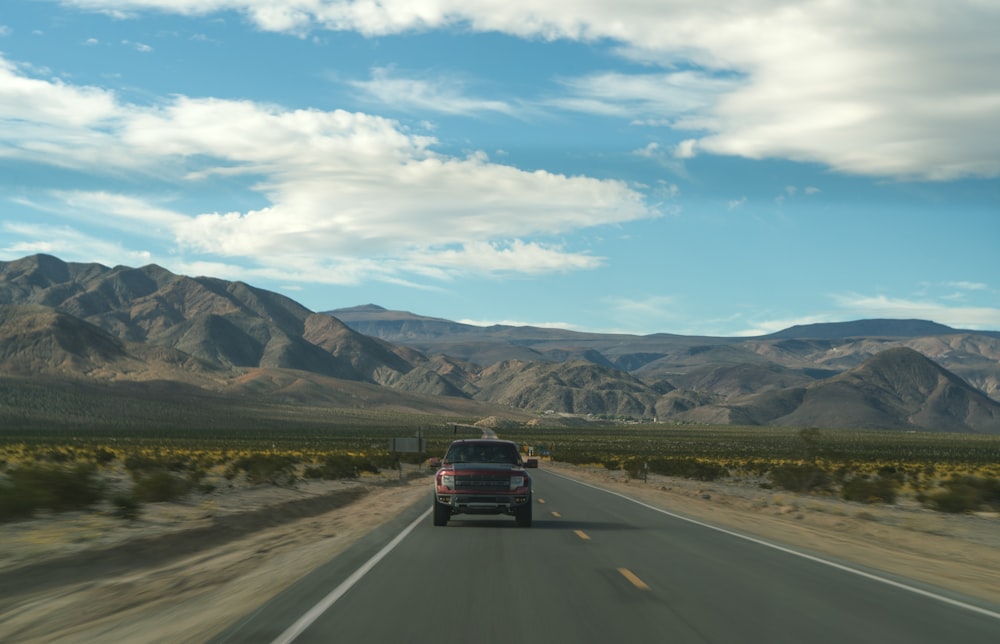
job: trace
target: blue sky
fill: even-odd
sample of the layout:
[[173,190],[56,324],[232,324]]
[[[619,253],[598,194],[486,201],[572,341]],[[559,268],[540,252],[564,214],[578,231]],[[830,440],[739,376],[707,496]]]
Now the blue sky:
[[174,272],[239,280],[280,292],[317,311],[368,303],[466,322],[558,326],[584,331],[738,336],[772,332],[796,324],[875,318],[922,318],[966,329],[1000,329],[1000,47],[1000,4],[971,1],[805,2],[693,0],[466,1],[462,0],[5,0],[0,11],[0,261],[42,252],[70,261],[136,266],[156,263]]

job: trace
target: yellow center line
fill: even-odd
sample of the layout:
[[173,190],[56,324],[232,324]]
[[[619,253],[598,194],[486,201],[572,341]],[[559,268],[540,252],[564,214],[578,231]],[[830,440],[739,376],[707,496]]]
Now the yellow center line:
[[637,588],[641,590],[650,590],[649,586],[635,575],[633,572],[625,568],[618,568],[618,572]]
[[583,540],[590,540],[590,537],[586,533],[581,530],[575,530],[574,532],[577,536]]
[[536,501],[541,504],[545,504],[545,500],[541,498],[540,498]]
[[551,513],[553,517],[560,518],[561,516],[559,512],[553,511]]

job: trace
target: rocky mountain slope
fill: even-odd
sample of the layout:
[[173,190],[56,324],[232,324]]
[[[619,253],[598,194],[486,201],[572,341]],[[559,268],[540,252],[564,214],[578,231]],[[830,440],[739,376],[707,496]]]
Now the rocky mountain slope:
[[858,366],[841,374],[803,386],[782,388],[711,402],[673,414],[674,419],[697,422],[804,427],[860,427],[872,429],[903,429],[964,432],[1000,433],[1000,405],[921,354],[905,346],[884,351]]
[[108,268],[95,264],[71,264],[43,254],[0,265],[0,305],[32,304],[50,308],[100,330],[122,342],[174,350],[214,368],[250,367],[294,369],[336,378],[382,384],[407,380],[407,376],[435,394],[448,394],[452,386],[422,366],[427,360],[418,352],[359,334],[330,316],[315,314],[289,298],[245,284],[204,277],[194,278],[173,274],[157,266]]
[[240,282],[176,275],[156,265],[136,268],[67,263],[50,256],[38,255],[0,264],[0,376],[83,379],[92,382],[174,382],[216,395],[319,405],[395,405],[408,409],[473,409],[475,405],[498,406],[512,413],[625,417],[695,422],[1000,432],[1000,404],[986,394],[996,394],[1000,377],[1000,334],[958,331],[928,322],[880,320],[797,328],[758,338],[714,338],[657,334],[646,336],[595,334],[526,327],[479,327],[368,306],[316,314],[290,299]]

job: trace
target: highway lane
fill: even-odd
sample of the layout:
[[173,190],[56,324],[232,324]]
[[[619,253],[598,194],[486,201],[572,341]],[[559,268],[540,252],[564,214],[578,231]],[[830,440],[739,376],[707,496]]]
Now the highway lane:
[[[531,529],[517,528],[510,517],[455,517],[447,527],[434,527],[421,507],[314,574],[224,633],[219,642],[274,642],[285,632],[287,642],[428,642],[457,637],[478,642],[738,642],[930,642],[1000,643],[1000,618],[995,607],[968,607],[873,579],[672,516],[540,469],[535,476],[535,524]],[[413,529],[332,603],[329,595],[404,526],[416,519]],[[325,598],[332,604],[292,631],[286,629]]]

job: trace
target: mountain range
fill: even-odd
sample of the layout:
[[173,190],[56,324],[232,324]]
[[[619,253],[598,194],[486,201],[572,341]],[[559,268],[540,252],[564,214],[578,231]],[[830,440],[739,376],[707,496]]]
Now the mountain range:
[[[0,377],[6,389],[40,381],[107,386],[111,396],[124,382],[163,388],[165,383],[220,400],[312,406],[380,408],[469,417],[499,414],[545,424],[569,417],[655,419],[668,422],[1000,433],[1000,332],[963,331],[921,320],[872,320],[793,327],[769,336],[742,338],[584,333],[558,329],[506,326],[481,327],[369,305],[315,312],[284,296],[240,282],[178,275],[152,264],[140,268],[66,262],[45,254],[0,263]],[[0,416],[25,418],[8,395]]]

